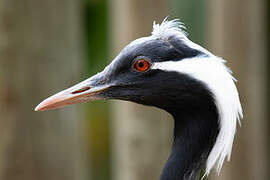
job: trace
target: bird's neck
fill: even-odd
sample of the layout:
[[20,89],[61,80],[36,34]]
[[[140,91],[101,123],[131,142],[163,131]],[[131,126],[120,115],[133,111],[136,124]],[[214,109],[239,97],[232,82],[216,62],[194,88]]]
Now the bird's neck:
[[174,140],[171,153],[161,175],[160,180],[198,180],[202,169],[212,148],[213,148],[215,141],[219,131],[218,118],[217,112],[214,104],[213,106],[209,107],[200,108],[200,110],[196,110],[192,111],[187,109],[184,114],[172,113],[174,118],[175,125],[174,130]]

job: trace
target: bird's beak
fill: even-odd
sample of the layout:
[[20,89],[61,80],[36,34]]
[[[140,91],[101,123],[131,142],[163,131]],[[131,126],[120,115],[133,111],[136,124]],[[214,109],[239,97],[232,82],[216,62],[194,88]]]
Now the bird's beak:
[[102,77],[103,72],[98,74],[84,81],[73,86],[54,95],[46,99],[39,104],[35,109],[35,111],[41,111],[59,108],[60,107],[72,104],[83,102],[99,99],[101,99],[98,95],[102,92],[111,87],[112,85],[109,83],[104,83],[104,77]]

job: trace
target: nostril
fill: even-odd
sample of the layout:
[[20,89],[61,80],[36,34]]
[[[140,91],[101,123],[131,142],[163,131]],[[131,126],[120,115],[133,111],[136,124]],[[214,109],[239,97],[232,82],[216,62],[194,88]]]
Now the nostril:
[[72,92],[72,94],[76,94],[81,93],[90,89],[90,87],[85,87],[83,88],[82,88],[78,90]]

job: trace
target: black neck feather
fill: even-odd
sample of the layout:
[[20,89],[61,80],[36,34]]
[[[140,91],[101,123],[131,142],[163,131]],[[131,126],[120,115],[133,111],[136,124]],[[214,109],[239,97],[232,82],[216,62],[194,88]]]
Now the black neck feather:
[[[113,92],[117,92],[117,94],[113,94],[114,98],[131,101],[142,104],[158,107],[170,113],[174,118],[175,123],[174,134],[174,141],[171,154],[163,170],[160,180],[196,180],[199,178],[199,174],[216,140],[219,130],[218,118],[218,113],[213,96],[207,85],[187,75],[172,71],[153,70],[143,74],[141,79],[130,85],[124,88],[115,87]],[[133,82],[130,78],[127,82]],[[110,94],[106,94],[106,98],[110,96]],[[129,77],[125,76],[126,80]]]
[[173,115],[175,124],[174,131],[174,140],[171,154],[170,155],[161,175],[160,180],[198,180],[200,176],[200,173],[206,161],[209,154],[215,143],[217,136],[219,132],[218,115],[216,106],[213,99],[210,93],[207,99],[204,95],[204,100],[200,101],[200,98],[195,101],[188,104],[183,105],[179,104],[180,109],[176,110],[176,109],[170,112]]

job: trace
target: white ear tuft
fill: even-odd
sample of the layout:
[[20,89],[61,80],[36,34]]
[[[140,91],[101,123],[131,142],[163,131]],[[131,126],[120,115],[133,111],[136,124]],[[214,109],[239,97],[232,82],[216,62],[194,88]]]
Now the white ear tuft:
[[225,61],[224,60],[213,55],[208,56],[210,57],[199,57],[184,59],[180,61],[170,61],[155,63],[152,68],[157,69],[168,71],[174,71],[190,75],[192,77],[204,83],[208,86],[209,90],[213,93],[216,105],[219,112],[220,117],[219,121],[220,131],[218,135],[215,143],[208,157],[206,164],[206,170],[205,175],[209,175],[212,168],[217,164],[217,172],[219,173],[225,158],[229,161],[235,133],[236,131],[237,121],[240,126],[240,120],[243,116],[242,113],[242,109],[237,89],[235,85],[235,80],[231,74],[231,71],[224,65]]

